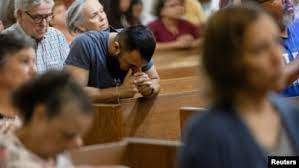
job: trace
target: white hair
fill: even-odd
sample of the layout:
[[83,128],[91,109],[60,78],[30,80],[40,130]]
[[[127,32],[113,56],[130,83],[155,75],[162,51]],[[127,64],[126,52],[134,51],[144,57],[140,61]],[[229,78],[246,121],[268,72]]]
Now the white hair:
[[86,1],[87,0],[75,0],[72,4],[68,9],[67,12],[67,16],[66,21],[68,29],[71,34],[76,33],[79,31],[78,26],[77,28],[78,24],[79,24],[83,23],[84,19],[82,12],[82,10],[83,6]]
[[33,8],[33,7],[41,5],[43,2],[52,5],[50,6],[54,6],[54,0],[15,0],[15,9],[14,13],[17,18],[17,12],[18,10],[27,11]]

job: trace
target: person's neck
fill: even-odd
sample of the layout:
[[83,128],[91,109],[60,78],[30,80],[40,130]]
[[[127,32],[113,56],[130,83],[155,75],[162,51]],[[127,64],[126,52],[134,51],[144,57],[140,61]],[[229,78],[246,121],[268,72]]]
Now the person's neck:
[[57,24],[51,26],[63,32],[67,31],[67,27],[63,25]]
[[1,114],[6,117],[14,117],[16,115],[15,110],[12,105],[11,98],[11,92],[7,90],[10,90],[6,88],[0,88],[0,114]]
[[109,34],[108,45],[108,54],[111,56],[115,56],[117,51],[116,50],[114,46],[114,44],[116,40],[117,33],[111,33]]
[[177,27],[178,23],[178,20],[177,19],[173,19],[166,17],[162,17],[161,19],[163,23],[165,26],[166,27]]
[[279,35],[283,38],[288,38],[288,32],[286,27],[285,29],[281,31],[281,35]]
[[24,147],[34,154],[46,160],[50,159],[46,157],[41,155],[39,151],[40,151],[39,140],[34,136],[32,131],[27,127],[29,126],[24,125],[23,127],[15,131],[15,134]]
[[235,95],[234,105],[236,106],[237,111],[243,114],[257,113],[258,112],[260,113],[265,112],[270,110],[264,110],[271,108],[271,103],[269,99],[268,98],[268,92],[257,92],[255,93],[251,91],[241,91]]

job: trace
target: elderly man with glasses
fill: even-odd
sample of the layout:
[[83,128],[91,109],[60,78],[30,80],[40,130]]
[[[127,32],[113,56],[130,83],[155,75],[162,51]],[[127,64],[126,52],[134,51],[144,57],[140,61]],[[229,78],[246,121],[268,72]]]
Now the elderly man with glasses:
[[63,34],[57,30],[48,26],[52,18],[52,9],[54,5],[54,0],[15,0],[15,15],[17,19],[17,23],[6,29],[4,33],[12,32],[15,33],[30,37],[34,41],[35,45],[36,55],[36,66],[38,73],[43,73],[51,69],[62,70],[64,62],[67,56],[69,51],[69,47],[67,42]]

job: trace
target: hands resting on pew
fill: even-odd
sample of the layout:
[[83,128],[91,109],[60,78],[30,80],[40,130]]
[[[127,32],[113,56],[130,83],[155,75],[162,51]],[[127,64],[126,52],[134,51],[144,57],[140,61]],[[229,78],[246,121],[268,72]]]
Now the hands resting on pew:
[[153,95],[154,91],[153,81],[152,80],[149,76],[149,75],[141,71],[136,73],[132,74],[131,69],[124,80],[123,84],[120,87],[120,98],[127,98],[134,97],[135,94],[139,92],[141,94],[144,96],[149,96]]

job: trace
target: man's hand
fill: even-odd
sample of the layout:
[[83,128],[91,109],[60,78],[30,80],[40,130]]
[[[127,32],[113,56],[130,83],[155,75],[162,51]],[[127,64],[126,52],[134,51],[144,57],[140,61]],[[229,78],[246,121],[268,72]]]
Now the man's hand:
[[146,73],[142,72],[138,72],[134,74],[134,83],[136,86],[139,92],[144,96],[151,96],[153,94],[154,90],[153,86],[151,85],[153,84],[152,81]]
[[178,37],[176,41],[176,46],[179,48],[183,48],[181,49],[187,48],[191,48],[193,43],[194,38],[190,35],[183,35],[179,37]]
[[120,94],[120,98],[129,98],[134,97],[134,96],[138,91],[135,84],[134,83],[134,76],[132,74],[132,70],[129,70],[129,71],[123,82],[124,83],[120,86],[119,90]]

